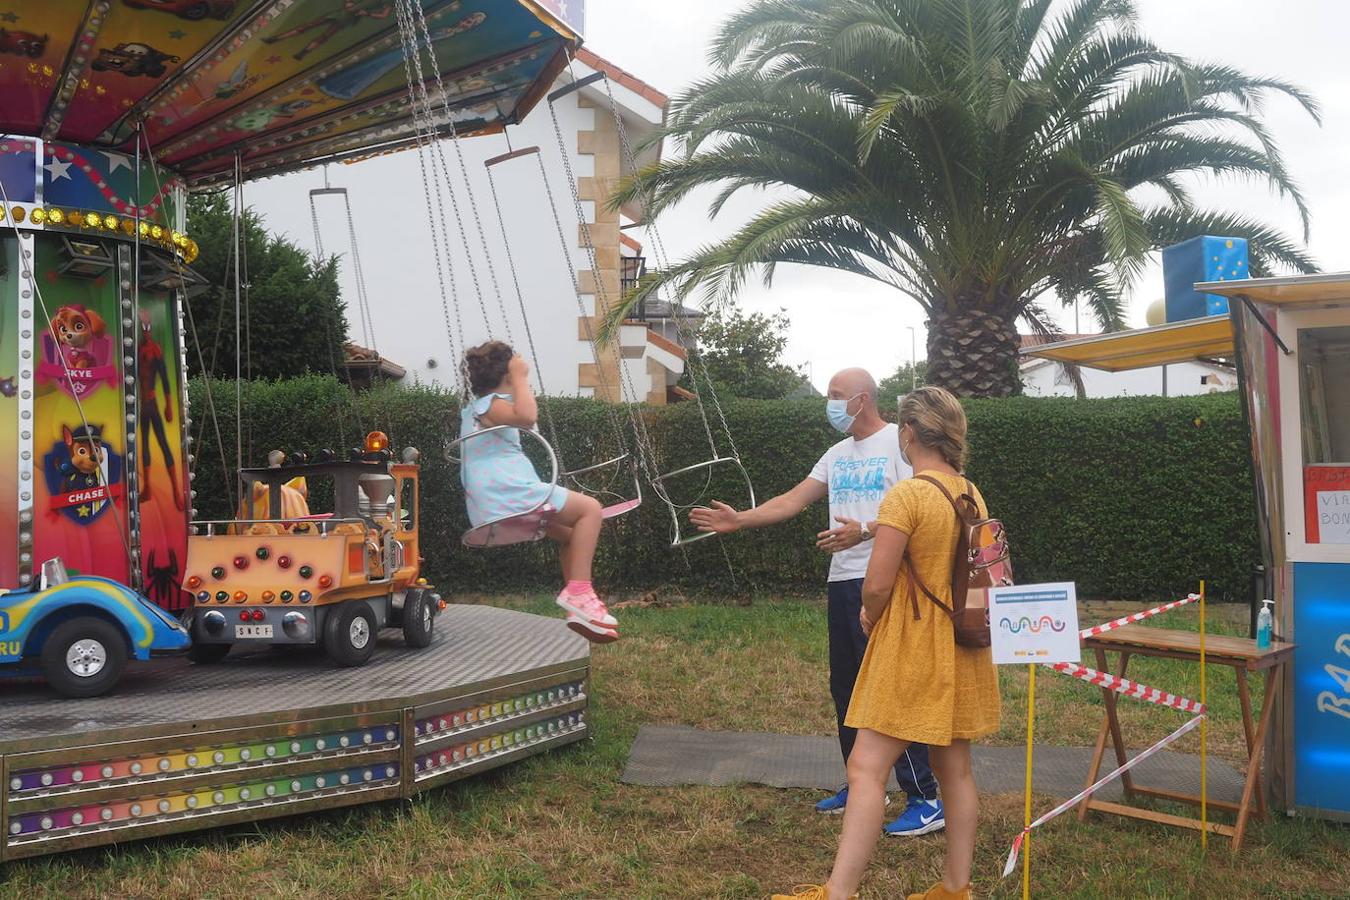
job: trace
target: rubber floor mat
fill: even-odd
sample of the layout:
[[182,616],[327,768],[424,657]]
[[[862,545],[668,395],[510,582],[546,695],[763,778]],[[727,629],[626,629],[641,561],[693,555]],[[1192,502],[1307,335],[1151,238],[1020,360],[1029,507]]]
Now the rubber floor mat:
[[[831,737],[707,731],[681,726],[643,726],[635,740],[621,781],[629,784],[651,786],[758,784],[783,788],[837,789],[846,780],[837,740]],[[1034,788],[1037,793],[1066,797],[1072,796],[1083,788],[1093,752],[1087,747],[1037,746],[1034,756]],[[1025,747],[974,746],[973,765],[978,788],[985,793],[1020,793],[1024,783]],[[1132,773],[1142,785],[1180,792],[1199,793],[1200,759],[1195,755],[1165,751],[1141,763]],[[1243,785],[1243,774],[1227,763],[1211,757],[1208,766],[1210,799],[1239,802]],[[1122,794],[1118,779],[1098,792],[1099,799],[1119,799]],[[1102,774],[1114,767],[1114,755],[1109,750]]]

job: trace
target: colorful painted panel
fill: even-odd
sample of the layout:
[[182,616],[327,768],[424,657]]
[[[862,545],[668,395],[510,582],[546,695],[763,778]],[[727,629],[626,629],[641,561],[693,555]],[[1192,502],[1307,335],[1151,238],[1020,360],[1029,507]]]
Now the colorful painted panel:
[[18,288],[18,242],[12,237],[0,238],[0,589],[11,589],[18,586],[17,543],[18,539],[17,518],[18,501],[17,490],[19,450],[18,439],[17,369],[19,365],[17,292]]
[[[232,0],[121,0],[111,5],[99,28],[87,27],[82,36],[94,33],[89,59],[61,121],[60,137],[79,142],[93,142],[139,102],[162,85],[197,54],[210,45],[249,4]],[[51,7],[71,4],[46,4]]]
[[48,106],[56,91],[68,50],[85,17],[86,4],[78,2],[33,2],[29,0],[0,0],[0,124],[0,130],[36,136],[40,132]]
[[179,177],[143,161],[138,180],[134,156],[115,151],[101,151],[75,145],[44,142],[43,195],[45,204],[126,215],[136,215],[138,204],[140,216],[152,223],[176,230],[182,227],[178,206],[183,184]]
[[36,272],[42,295],[33,315],[38,324],[31,347],[37,364],[33,427],[35,518],[34,563],[59,555],[74,572],[105,576],[125,583],[129,576],[126,525],[126,446],[120,374],[119,306],[116,276],[110,271],[93,278],[62,277],[58,272],[67,261],[62,235],[41,235],[35,239]]
[[[345,30],[329,34],[330,20],[339,17],[336,13],[316,17],[310,6],[296,6],[269,26],[260,40],[273,43],[277,62],[270,72],[298,67],[303,73],[233,109],[228,116],[212,115],[209,106],[187,119],[172,124],[182,137],[164,143],[159,152],[168,163],[190,170],[209,160],[218,163],[222,151],[227,158],[244,143],[252,154],[269,148],[268,135],[314,137],[305,133],[311,122],[326,132],[343,125],[345,130],[371,124],[369,120],[345,124],[346,116],[372,114],[371,104],[407,101],[407,81],[401,37],[393,22],[372,18],[374,10],[392,10],[392,2],[366,0],[359,4],[367,13]],[[523,6],[478,0],[467,2],[456,0],[426,13],[427,26],[440,72],[466,74],[465,82],[450,89],[453,101],[482,92],[493,85],[473,73],[491,68],[496,59],[484,60],[484,46],[513,50],[543,41],[550,35]],[[300,68],[318,40],[342,42],[334,62]],[[379,28],[356,52],[349,52],[351,35],[369,34]],[[384,110],[382,118],[406,116],[406,107]],[[526,84],[537,77],[543,65],[523,70]],[[520,55],[512,52],[518,63],[503,71],[521,72]],[[206,126],[186,129],[186,124]]]
[[140,534],[144,593],[161,607],[175,612],[189,605],[189,597],[181,591],[187,536],[187,477],[182,455],[181,355],[177,344],[177,313],[169,293],[142,291],[136,328],[139,402],[137,446]]
[[[294,147],[328,141],[338,152],[366,148],[407,134],[406,78],[394,0],[64,0],[60,2],[0,0],[0,131],[91,145],[97,150],[134,150],[134,122],[145,120],[147,141],[159,161],[218,177],[231,169],[236,149],[246,158],[281,150],[302,164],[317,157],[296,155]],[[523,116],[556,76],[579,29],[579,0],[421,0],[436,66],[425,60],[427,80],[437,72],[457,78],[452,105],[477,107],[463,118],[466,130],[493,127]]]

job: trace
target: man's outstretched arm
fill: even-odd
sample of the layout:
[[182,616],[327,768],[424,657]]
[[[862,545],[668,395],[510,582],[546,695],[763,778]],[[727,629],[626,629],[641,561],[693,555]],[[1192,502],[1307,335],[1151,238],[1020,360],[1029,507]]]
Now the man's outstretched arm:
[[690,511],[690,521],[703,532],[729,533],[743,529],[764,527],[781,523],[794,517],[811,505],[825,499],[828,493],[827,486],[824,482],[808,477],[791,489],[749,510],[739,511],[721,501],[713,501],[712,507],[696,507]]

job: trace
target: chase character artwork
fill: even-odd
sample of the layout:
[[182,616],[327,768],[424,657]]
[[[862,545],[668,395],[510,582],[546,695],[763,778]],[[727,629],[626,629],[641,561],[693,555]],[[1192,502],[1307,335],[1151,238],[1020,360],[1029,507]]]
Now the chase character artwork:
[[49,469],[54,468],[56,473],[53,495],[53,504],[78,523],[88,523],[102,515],[108,509],[110,494],[119,474],[112,465],[114,455],[103,439],[101,425],[82,424],[73,429],[68,426],[62,426],[62,444],[57,446],[63,459],[55,461],[56,452],[48,456]]

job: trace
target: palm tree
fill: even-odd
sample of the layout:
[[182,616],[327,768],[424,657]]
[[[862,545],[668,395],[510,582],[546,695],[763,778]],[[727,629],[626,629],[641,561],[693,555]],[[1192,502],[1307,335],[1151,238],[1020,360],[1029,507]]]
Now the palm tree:
[[710,217],[743,188],[770,188],[774,201],[729,237],[646,277],[609,316],[614,323],[644,297],[669,289],[682,298],[698,290],[711,303],[731,298],[756,269],[768,284],[780,262],[829,267],[873,278],[920,304],[928,314],[928,380],[967,396],[1003,396],[1017,391],[1018,320],[1043,335],[1056,333],[1043,304],[1079,300],[1107,330],[1122,327],[1122,294],[1151,251],[1201,233],[1246,237],[1253,276],[1279,267],[1311,272],[1315,265],[1299,244],[1257,220],[1234,213],[1196,208],[1190,192],[1201,176],[1264,180],[1299,209],[1307,241],[1308,210],[1261,115],[1261,103],[1273,94],[1292,98],[1317,120],[1317,102],[1295,86],[1221,65],[1187,61],[1156,46],[1136,30],[1134,4],[1126,0],[755,0],[723,26],[710,51],[714,73],[672,102],[667,126],[651,140],[674,139],[684,151],[621,184],[614,204],[643,199],[652,218],[704,185],[718,185]]

